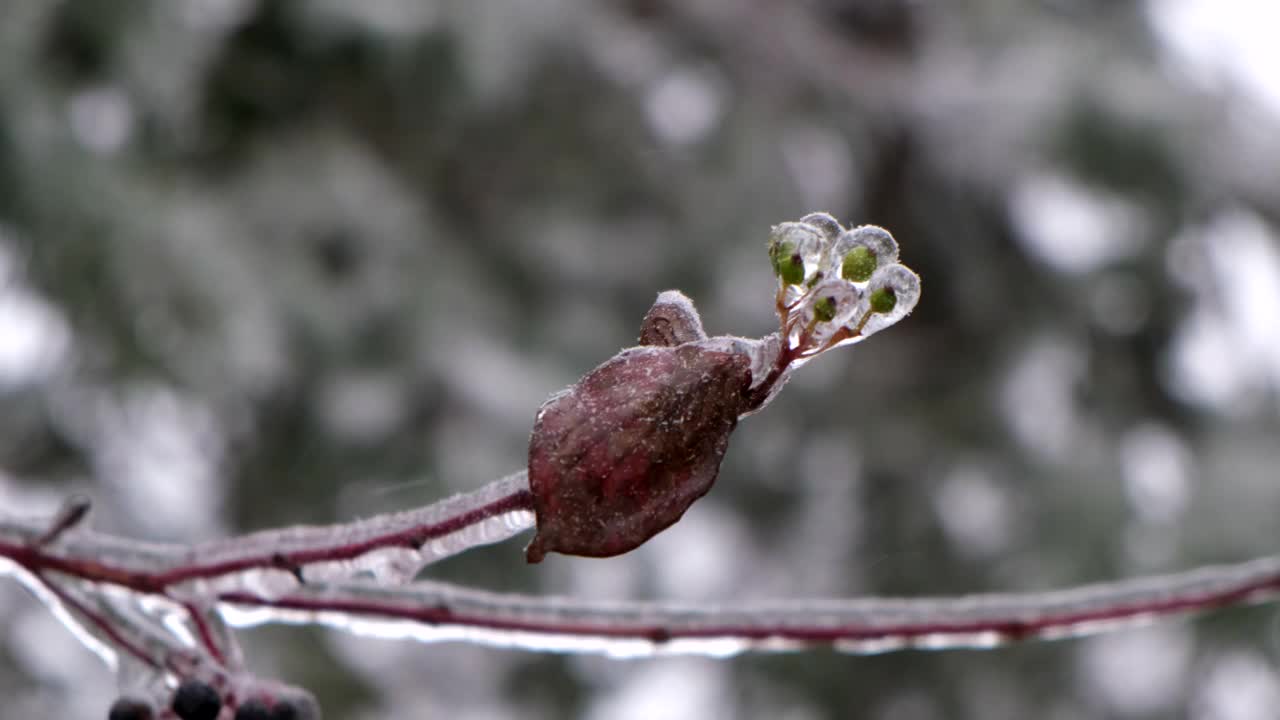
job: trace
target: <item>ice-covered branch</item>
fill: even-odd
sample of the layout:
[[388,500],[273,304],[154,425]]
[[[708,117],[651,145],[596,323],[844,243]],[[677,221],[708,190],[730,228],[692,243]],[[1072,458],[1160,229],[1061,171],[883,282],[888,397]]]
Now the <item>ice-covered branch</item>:
[[525,473],[521,471],[493,482],[477,490],[412,510],[382,515],[351,523],[325,526],[297,526],[188,546],[144,543],[76,528],[62,532],[52,542],[46,538],[57,519],[0,519],[0,555],[28,568],[55,571],[87,580],[110,583],[140,592],[161,593],[177,586],[211,583],[215,587],[236,586],[242,582],[274,585],[277,592],[304,582],[332,580],[368,573],[382,580],[402,582],[412,579],[423,566],[472,547],[504,540],[531,527],[533,522]]
[[[407,583],[427,564],[475,546],[499,541],[532,527],[533,517],[526,473],[520,471],[476,490],[418,509],[329,526],[299,526],[189,546],[138,542],[81,528],[89,503],[75,498],[50,518],[28,519],[0,517],[0,575],[12,575],[30,589],[77,637],[119,673],[127,692],[111,713],[193,703],[192,708],[225,702],[249,713],[253,703],[296,711],[314,707],[314,700],[299,689],[262,681],[245,674],[239,644],[224,619],[220,595],[241,593],[260,599],[338,581],[367,581],[370,585]],[[192,692],[173,691],[173,684],[182,679]],[[296,717],[319,717],[317,712]]]
[[[439,583],[309,582],[283,589],[253,582],[213,583],[216,594],[202,599],[217,606],[222,617],[234,627],[275,622],[320,624],[359,634],[432,642],[458,640],[543,651],[592,652],[624,657],[676,653],[726,655],[748,651],[775,651],[827,645],[846,652],[867,653],[916,648],[992,647],[1023,639],[1068,637],[1153,621],[1158,618],[1268,600],[1280,593],[1280,555],[1229,565],[1204,567],[1185,572],[1046,592],[923,598],[869,598],[783,601],[735,605],[592,602],[563,598],[497,594]],[[124,603],[107,604],[111,621],[103,622],[105,610],[86,610],[90,587],[109,586],[118,597],[137,599],[152,593],[151,606],[174,614],[176,604],[155,588],[156,576],[137,569],[138,558],[151,552],[169,563],[195,549],[141,545],[107,535],[83,532],[59,540],[56,555],[9,543],[13,536],[40,537],[41,525],[27,522],[18,527],[7,522],[0,531],[0,551],[32,586],[49,573],[61,573],[68,590],[41,593],[105,643],[130,650],[144,663],[169,665],[180,653],[147,636],[116,637],[118,626],[145,629],[146,624],[119,617]],[[518,475],[446,502],[465,517],[473,517],[477,508],[507,507],[500,498],[520,497]],[[329,537],[349,531],[358,525],[305,529],[307,537]],[[159,577],[191,577],[191,568],[167,564]],[[246,548],[273,534],[261,533],[242,538]],[[90,549],[90,540],[99,544],[89,558],[77,556],[74,551]],[[394,517],[406,517],[442,507],[437,505]],[[204,647],[212,643],[195,639],[188,643]],[[116,559],[134,563],[131,567],[114,565]]]
[[1024,639],[1072,637],[1150,622],[1160,618],[1273,599],[1280,591],[1280,555],[1232,565],[1210,566],[1180,573],[1081,586],[1059,591],[924,598],[874,598],[781,601],[755,604],[696,605],[602,602],[490,593],[443,584],[422,582],[400,587],[357,585],[300,588],[298,592],[272,599],[241,592],[223,594],[224,614],[234,626],[272,622],[321,624],[357,634],[412,639],[427,642],[457,640],[543,651],[588,652],[627,657],[677,653],[723,656],[749,651],[780,651],[827,645],[851,653],[874,653],[905,649],[989,648]]

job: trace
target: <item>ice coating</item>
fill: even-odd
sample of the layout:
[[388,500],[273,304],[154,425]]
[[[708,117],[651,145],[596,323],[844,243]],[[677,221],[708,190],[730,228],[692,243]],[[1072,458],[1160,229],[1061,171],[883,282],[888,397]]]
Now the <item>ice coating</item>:
[[821,282],[809,291],[799,307],[799,321],[793,325],[789,338],[792,348],[798,348],[805,344],[825,345],[839,329],[853,322],[863,304],[862,292],[854,284],[838,279],[829,279]]
[[788,302],[793,302],[803,296],[804,289],[818,278],[822,269],[824,259],[832,243],[822,228],[802,222],[785,222],[772,228],[769,244],[769,255]]
[[[188,546],[131,541],[78,528],[62,534],[46,547],[33,547],[49,528],[46,520],[5,518],[0,540],[16,556],[38,556],[39,562],[57,568],[75,557],[81,561],[73,568],[106,581],[155,592],[171,589],[180,596],[198,597],[209,591],[224,592],[249,586],[269,596],[288,592],[305,579],[334,581],[362,574],[381,575],[386,582],[397,576],[411,577],[422,566],[474,546],[501,541],[534,526],[526,471],[519,471],[474,491],[412,510],[382,515],[351,523],[326,526],[298,526],[249,534],[241,537]],[[80,567],[90,558],[97,563],[92,567]]]
[[[318,575],[328,581],[343,575],[389,571],[388,579],[397,574],[411,579],[425,565],[476,545],[501,541],[530,528],[526,475],[523,470],[470,493],[460,494],[423,508],[380,516],[341,526],[304,526],[248,535],[228,544],[211,543],[195,547],[191,552],[191,566],[174,574],[178,579],[194,573],[228,574],[248,563],[274,565],[279,569],[309,579]],[[388,549],[394,550],[394,564],[389,565]]]
[[891,234],[882,227],[871,225],[862,225],[841,233],[835,241],[826,270],[829,277],[840,277],[843,263],[848,254],[856,248],[866,248],[874,258],[875,266],[873,270],[897,263],[899,251],[898,244]]
[[639,344],[644,345],[674,346],[683,343],[705,340],[707,336],[703,328],[700,316],[691,300],[679,290],[669,290],[661,293],[642,321]]
[[824,212],[813,212],[802,217],[799,222],[803,224],[811,226],[818,229],[824,237],[825,241],[829,243],[835,240],[842,231],[841,226],[836,218],[828,213]]
[[[775,301],[785,345],[778,361],[765,382],[784,381],[788,374],[828,350],[854,344],[904,318],[914,307],[920,297],[920,278],[900,263],[898,243],[886,229],[868,224],[843,231],[835,219],[824,213],[811,213],[798,222],[783,223],[773,228],[768,250],[779,284]],[[758,396],[767,399],[777,392],[772,387]],[[797,263],[803,266],[803,274],[796,270]]]
[[888,312],[871,312],[861,331],[862,337],[867,337],[898,322],[913,310],[920,296],[920,282],[918,276],[902,265],[891,265],[878,269],[869,282],[866,297],[869,304],[877,291],[890,291],[894,299],[892,309]]
[[224,597],[226,620],[239,627],[264,623],[318,623],[356,634],[430,642],[463,641],[540,651],[598,653],[619,657],[690,653],[720,657],[748,651],[784,651],[816,646],[863,654],[909,649],[986,648],[1032,638],[1059,639],[1146,624],[1158,618],[1209,609],[1224,604],[1263,601],[1280,593],[1280,555],[1232,565],[1207,567],[1180,573],[1038,593],[976,595],[930,598],[868,598],[687,605],[668,603],[587,602],[564,598],[499,594],[428,582],[396,587],[369,585],[303,589],[297,594],[268,605],[248,596]]
[[528,470],[427,507],[331,526],[298,526],[193,546],[138,543],[91,532],[82,527],[88,503],[72,501],[53,517],[30,522],[0,518],[0,568],[24,579],[103,658],[158,688],[173,678],[242,669],[239,647],[222,616],[325,623],[351,630],[427,640],[462,639],[540,649],[606,652],[620,657],[680,651],[716,655],[827,644],[864,653],[880,649],[988,644],[1014,637],[1052,635],[1163,612],[1157,607],[1013,623],[982,617],[940,627],[937,617],[910,618],[897,626],[881,627],[863,606],[795,604],[730,610],[642,606],[609,609],[552,599],[552,612],[537,601],[508,603],[462,595],[426,606],[402,607],[399,600],[424,597],[415,577],[435,560],[539,526],[528,558],[556,550],[591,555],[623,553],[676,521],[713,483],[736,420],[765,406],[798,367],[827,350],[859,341],[907,315],[919,299],[920,279],[898,262],[897,244],[883,228],[864,226],[845,231],[833,216],[816,212],[773,228],[769,255],[779,280],[776,303],[781,328],[763,338],[707,337],[693,302],[677,291],[662,292],[641,325],[640,346],[622,352],[538,410]]

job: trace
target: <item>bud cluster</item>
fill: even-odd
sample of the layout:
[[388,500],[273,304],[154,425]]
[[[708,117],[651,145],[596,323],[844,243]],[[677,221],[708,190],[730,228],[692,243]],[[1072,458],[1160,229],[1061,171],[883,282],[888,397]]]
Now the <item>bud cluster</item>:
[[786,222],[773,227],[768,247],[771,264],[778,281],[776,307],[794,367],[831,348],[855,343],[899,321],[913,310],[920,294],[919,276],[898,262],[898,245],[890,233],[879,226],[865,225],[846,230],[827,213],[813,213],[796,222]]

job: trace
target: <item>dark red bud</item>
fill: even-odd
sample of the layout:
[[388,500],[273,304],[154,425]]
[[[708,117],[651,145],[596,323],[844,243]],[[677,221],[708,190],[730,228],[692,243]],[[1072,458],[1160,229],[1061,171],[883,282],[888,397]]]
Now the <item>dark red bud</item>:
[[538,412],[530,442],[528,471],[537,520],[537,534],[525,552],[528,562],[538,563],[548,551],[601,558],[627,552],[677,521],[692,503],[707,492],[715,480],[731,433],[747,404],[745,397],[750,384],[749,359],[744,355],[708,349],[696,342],[672,347],[639,347],[625,350],[589,373],[574,386],[550,399]]

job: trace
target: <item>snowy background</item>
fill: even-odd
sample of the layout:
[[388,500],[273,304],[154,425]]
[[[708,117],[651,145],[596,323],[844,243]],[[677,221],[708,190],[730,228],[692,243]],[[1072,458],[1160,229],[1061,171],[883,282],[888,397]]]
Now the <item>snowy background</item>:
[[[529,569],[517,541],[466,554],[429,572],[477,587],[595,597],[701,600],[1046,589],[1273,553],[1280,533],[1280,76],[1279,9],[1251,0],[1046,0],[1026,3],[871,0],[452,1],[6,0],[0,3],[0,508],[39,513],[74,491],[93,496],[97,528],[147,539],[198,540],[281,524],[334,521],[412,505],[482,484],[522,466],[534,410],[544,398],[631,342],[655,293],[675,286],[695,298],[710,332],[761,335],[772,329],[772,283],[764,250],[769,225],[817,210],[892,229],[924,287],[915,315],[872,341],[811,363],[772,406],[737,431],[717,487],[674,528],[633,554],[606,561],[556,557]],[[254,668],[315,690],[330,718],[814,719],[1271,718],[1280,704],[1280,619],[1268,605],[1110,636],[997,650],[854,657],[831,653],[633,661],[362,640],[293,627],[247,633]],[[14,583],[0,583],[0,691],[6,716],[101,719],[116,690],[108,671]]]

